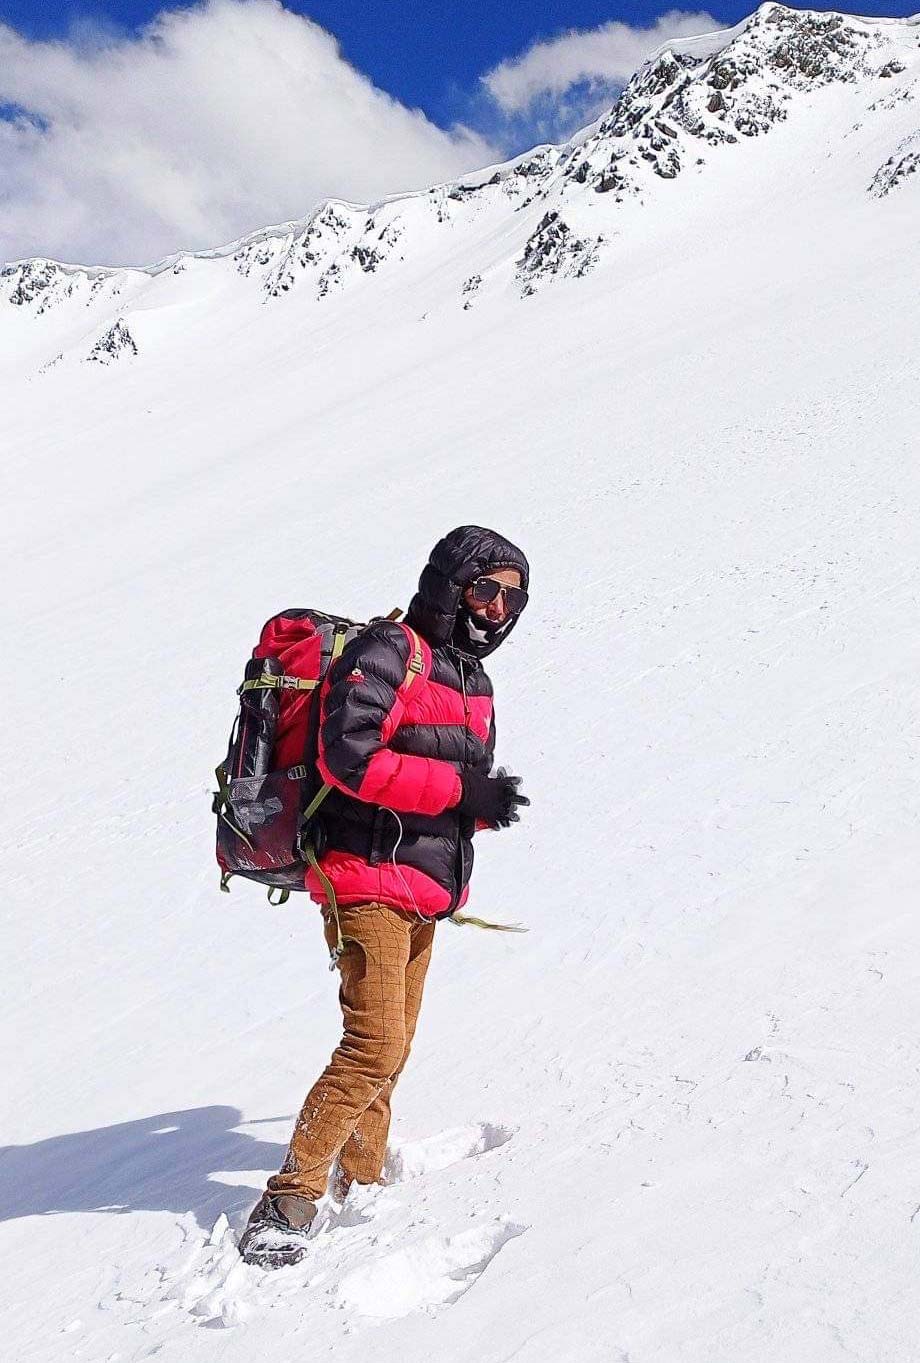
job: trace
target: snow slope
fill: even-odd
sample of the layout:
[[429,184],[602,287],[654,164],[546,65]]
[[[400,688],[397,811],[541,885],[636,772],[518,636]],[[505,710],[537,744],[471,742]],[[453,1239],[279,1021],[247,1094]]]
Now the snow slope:
[[[3,604],[8,670],[2,1025],[7,1079],[0,1175],[0,1338],[16,1363],[337,1359],[622,1363],[914,1363],[920,1203],[917,1097],[918,881],[918,379],[918,22],[841,19],[766,6],[739,28],[661,53],[639,72],[614,111],[572,142],[452,185],[367,208],[337,204],[223,250],[135,272],[18,263],[0,278],[0,433],[7,558]],[[494,666],[501,759],[523,774],[532,807],[518,828],[480,841],[471,910],[530,927],[509,938],[442,925],[414,1056],[399,1088],[387,1186],[326,1207],[313,1255],[272,1278],[238,1264],[233,1237],[281,1150],[303,1093],[337,1039],[337,1008],[315,908],[301,902],[270,910],[255,886],[219,896],[211,857],[210,772],[222,753],[242,661],[269,612],[311,602],[361,617],[406,602],[433,539],[468,519],[494,525],[523,545],[533,561],[533,604]]]

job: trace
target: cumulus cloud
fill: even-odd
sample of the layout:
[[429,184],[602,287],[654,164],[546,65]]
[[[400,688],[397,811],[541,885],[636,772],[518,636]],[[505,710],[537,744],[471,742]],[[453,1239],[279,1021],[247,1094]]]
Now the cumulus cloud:
[[723,26],[708,13],[669,10],[648,27],[637,27],[615,20],[589,30],[570,30],[553,38],[535,42],[520,55],[503,61],[480,77],[482,87],[502,117],[502,139],[519,138],[528,128],[535,140],[554,140],[568,135],[601,113],[632,75],[657,47],[677,38],[713,31]]
[[174,250],[212,247],[267,223],[301,217],[320,199],[331,194],[360,202],[451,177],[495,160],[499,152],[489,140],[460,125],[446,132],[379,89],[342,58],[334,38],[315,23],[284,9],[279,0],[207,0],[194,8],[165,11],[138,35],[84,29],[62,42],[34,42],[0,24],[0,261],[38,254],[84,263],[147,263]]

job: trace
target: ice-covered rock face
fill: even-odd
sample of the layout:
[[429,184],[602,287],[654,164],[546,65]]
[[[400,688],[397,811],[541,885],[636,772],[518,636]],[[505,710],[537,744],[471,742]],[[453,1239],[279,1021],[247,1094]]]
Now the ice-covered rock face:
[[[87,325],[99,337],[118,325],[130,303],[163,276],[204,269],[228,272],[252,285],[257,299],[269,305],[290,298],[295,306],[333,307],[356,289],[400,286],[401,270],[415,268],[432,281],[446,275],[462,247],[463,267],[452,287],[460,310],[478,309],[493,291],[510,289],[524,299],[560,279],[583,279],[614,250],[625,217],[660,202],[679,212],[684,172],[709,176],[733,158],[758,158],[765,137],[825,95],[832,86],[856,92],[859,116],[892,123],[891,140],[864,175],[861,187],[877,200],[903,188],[920,164],[915,128],[904,128],[904,116],[920,93],[920,26],[910,20],[869,20],[765,4],[735,29],[675,42],[657,52],[634,75],[611,110],[569,144],[540,147],[514,161],[453,183],[394,197],[370,208],[338,201],[324,203],[305,220],[260,231],[222,250],[176,258],[147,270],[80,269],[45,260],[26,261],[0,270],[0,303],[37,319],[65,310],[89,309]],[[840,146],[861,126],[829,124]]]

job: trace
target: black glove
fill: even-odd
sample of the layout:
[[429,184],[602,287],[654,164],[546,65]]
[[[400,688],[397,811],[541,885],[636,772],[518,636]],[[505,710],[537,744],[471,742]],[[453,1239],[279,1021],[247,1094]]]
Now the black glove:
[[508,827],[513,822],[519,821],[518,806],[529,806],[530,800],[517,792],[522,778],[509,775],[504,768],[500,768],[494,777],[472,770],[462,775],[462,796],[457,808],[462,812],[484,822],[491,827]]

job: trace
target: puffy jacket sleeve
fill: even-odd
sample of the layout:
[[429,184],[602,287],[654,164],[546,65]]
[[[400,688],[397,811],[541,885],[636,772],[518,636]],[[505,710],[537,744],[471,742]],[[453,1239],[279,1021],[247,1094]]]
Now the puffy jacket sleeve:
[[[355,798],[403,812],[437,815],[458,802],[462,794],[459,774],[452,762],[395,752],[387,745],[403,714],[408,693],[406,682],[411,647],[405,631],[397,624],[382,621],[373,624],[352,640],[332,669],[321,702],[318,766],[324,781]],[[413,675],[412,686],[426,685],[424,677]]]
[[[490,720],[489,732],[485,747],[485,752],[481,769],[486,773],[490,773],[493,766],[496,735],[494,708]],[[483,820],[477,819],[475,823],[475,832],[492,831],[494,826],[489,824]]]

